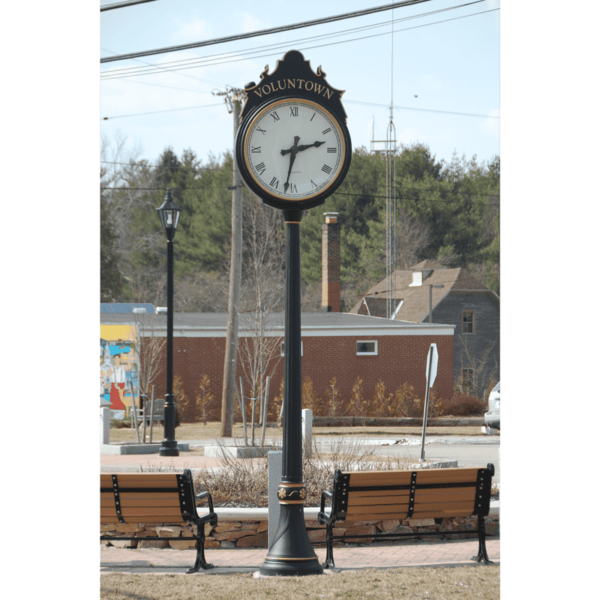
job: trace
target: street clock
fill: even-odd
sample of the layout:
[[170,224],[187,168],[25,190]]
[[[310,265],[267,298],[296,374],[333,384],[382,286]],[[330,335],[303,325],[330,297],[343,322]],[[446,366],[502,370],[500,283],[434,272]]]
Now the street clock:
[[241,115],[241,122],[236,141],[236,159],[240,173],[247,186],[268,205],[285,210],[305,210],[322,204],[342,183],[350,165],[352,148],[344,110],[340,100],[343,92],[329,86],[320,67],[315,74],[300,52],[289,51],[271,76],[265,70],[258,85],[249,84],[244,91],[247,99]]

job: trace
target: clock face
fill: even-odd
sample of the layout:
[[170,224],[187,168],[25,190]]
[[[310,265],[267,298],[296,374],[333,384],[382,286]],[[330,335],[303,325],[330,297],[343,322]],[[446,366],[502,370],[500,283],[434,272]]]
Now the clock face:
[[257,186],[271,196],[289,201],[303,201],[320,195],[336,182],[344,166],[346,151],[344,135],[336,119],[320,105],[306,99],[294,98],[277,101],[260,110],[253,119],[245,135],[243,146],[245,167]]

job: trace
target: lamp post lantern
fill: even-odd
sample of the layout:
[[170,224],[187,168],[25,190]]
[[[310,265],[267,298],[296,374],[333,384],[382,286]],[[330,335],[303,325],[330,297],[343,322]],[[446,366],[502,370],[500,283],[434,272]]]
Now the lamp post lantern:
[[173,392],[173,240],[177,227],[181,210],[174,202],[170,189],[168,187],[164,203],[157,210],[167,237],[167,355],[166,388],[164,415],[164,427],[165,435],[159,452],[159,456],[179,456],[179,451],[175,437],[175,408]]

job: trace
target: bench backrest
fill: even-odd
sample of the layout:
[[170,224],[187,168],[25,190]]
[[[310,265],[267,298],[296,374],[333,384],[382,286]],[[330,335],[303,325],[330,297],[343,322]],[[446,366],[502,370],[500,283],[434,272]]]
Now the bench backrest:
[[101,524],[118,523],[177,523],[196,522],[197,516],[191,471],[187,468],[183,474],[139,473],[101,474],[100,480],[101,502]]
[[334,478],[333,510],[338,519],[350,521],[363,521],[385,519],[426,518],[439,518],[478,515],[486,516],[489,512],[493,464],[485,468],[467,468],[425,469],[414,471],[371,471],[344,473],[338,470]]

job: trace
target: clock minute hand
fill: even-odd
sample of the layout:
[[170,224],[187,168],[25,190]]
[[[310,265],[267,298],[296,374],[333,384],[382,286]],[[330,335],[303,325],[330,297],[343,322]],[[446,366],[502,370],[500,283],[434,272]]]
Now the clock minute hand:
[[298,142],[300,138],[299,136],[294,136],[294,145],[287,151],[282,149],[281,154],[284,155],[290,152],[290,163],[286,182],[284,184],[284,192],[287,192],[289,185],[289,180],[293,164],[295,160],[298,149]]
[[309,145],[301,145],[297,147],[297,151],[302,151],[312,147],[318,147],[326,142],[323,141],[318,141],[314,143]]

